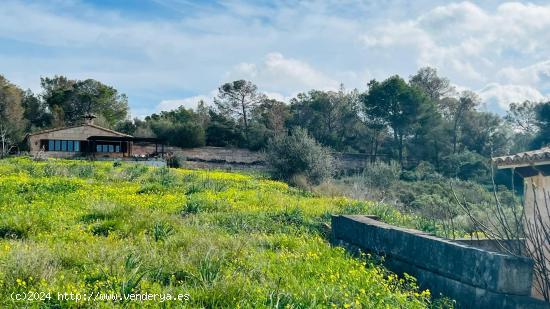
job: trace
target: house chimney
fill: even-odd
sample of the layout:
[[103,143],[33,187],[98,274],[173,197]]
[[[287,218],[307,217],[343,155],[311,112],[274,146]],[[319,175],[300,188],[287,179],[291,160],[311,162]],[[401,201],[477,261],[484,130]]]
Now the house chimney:
[[91,114],[87,114],[83,116],[84,122],[84,124],[89,125],[93,125],[94,120],[96,117],[95,115]]

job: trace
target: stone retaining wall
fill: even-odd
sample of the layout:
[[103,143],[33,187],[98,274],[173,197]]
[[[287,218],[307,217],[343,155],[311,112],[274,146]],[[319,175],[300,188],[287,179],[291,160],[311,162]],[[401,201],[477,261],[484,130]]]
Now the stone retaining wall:
[[[263,153],[240,148],[218,147],[211,147],[203,147],[187,149],[182,149],[175,147],[166,147],[164,151],[170,152],[182,159],[182,163],[184,167],[192,168],[233,169],[247,169],[264,170],[267,168]],[[339,171],[362,171],[370,159],[369,155],[357,154],[351,154],[335,153],[334,156],[337,162],[336,166]]]
[[433,295],[442,294],[456,300],[460,308],[550,308],[550,304],[530,297],[533,272],[533,261],[527,258],[511,256],[484,250],[442,239],[420,231],[396,227],[372,219],[365,216],[333,216],[332,221],[333,238],[338,243],[353,245],[365,251],[385,256],[385,264],[389,269],[398,273],[407,273],[415,277],[421,287],[430,289]]

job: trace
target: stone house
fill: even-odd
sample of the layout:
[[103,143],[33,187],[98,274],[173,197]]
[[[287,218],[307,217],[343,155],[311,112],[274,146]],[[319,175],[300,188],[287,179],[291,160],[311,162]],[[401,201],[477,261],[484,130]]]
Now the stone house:
[[157,138],[141,138],[122,133],[93,124],[93,116],[87,116],[84,123],[80,125],[49,129],[29,134],[25,138],[26,143],[29,151],[32,156],[37,156],[57,158],[91,157],[96,158],[139,158],[160,157],[164,157],[164,145]]

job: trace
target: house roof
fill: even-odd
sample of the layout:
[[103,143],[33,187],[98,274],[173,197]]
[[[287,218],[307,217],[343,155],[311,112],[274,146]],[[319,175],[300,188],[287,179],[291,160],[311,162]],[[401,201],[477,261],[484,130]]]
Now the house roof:
[[32,133],[27,134],[26,137],[41,134],[57,131],[62,130],[79,127],[86,126],[92,127],[124,137],[131,137],[133,136],[129,135],[109,129],[99,126],[92,124],[82,124],[80,125],[68,126],[64,127],[54,128],[40,131]]
[[491,160],[499,169],[519,167],[541,165],[550,165],[550,147],[543,147],[543,148],[536,150],[518,153],[517,154],[498,157],[496,157]]
[[91,136],[87,138],[87,140],[98,141],[123,141],[144,142],[151,142],[162,143],[163,139],[156,138],[150,137],[143,137],[121,136]]

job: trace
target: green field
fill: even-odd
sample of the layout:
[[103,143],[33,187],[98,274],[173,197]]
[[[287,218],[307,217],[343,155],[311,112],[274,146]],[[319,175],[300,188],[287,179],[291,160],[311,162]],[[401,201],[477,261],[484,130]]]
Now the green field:
[[[331,213],[368,213],[381,215],[384,220],[401,225],[411,225],[415,220],[379,205],[342,198],[315,197],[309,193],[290,188],[284,183],[268,180],[261,177],[234,173],[158,168],[150,168],[139,165],[64,160],[35,162],[23,157],[0,160],[0,307],[110,307],[116,305],[161,307],[296,308],[324,307],[353,308],[423,308],[431,305],[429,291],[418,291],[413,280],[399,279],[368,259],[352,257],[340,248],[330,246],[326,236]],[[155,301],[140,301],[124,299],[117,301],[79,301],[58,299],[58,292],[98,296],[104,294],[126,296],[132,294],[188,294],[189,300]],[[13,300],[14,295],[35,295],[42,299],[34,301]]]

